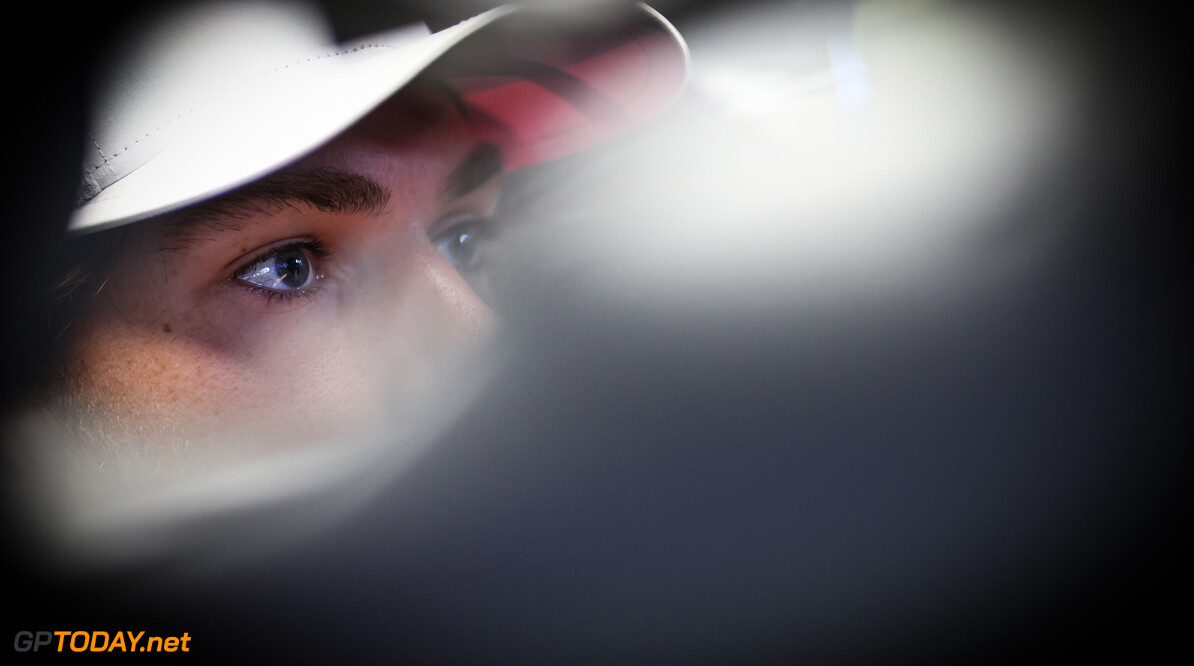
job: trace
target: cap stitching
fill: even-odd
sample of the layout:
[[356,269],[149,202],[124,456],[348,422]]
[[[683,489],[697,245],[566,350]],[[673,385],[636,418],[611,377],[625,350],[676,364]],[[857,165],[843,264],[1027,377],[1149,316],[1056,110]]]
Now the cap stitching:
[[[93,133],[88,132],[87,137],[91,142],[94,147],[95,147],[101,158],[105,158],[101,165],[107,162],[110,158],[105,156],[103,148],[100,146]],[[89,173],[94,173],[94,169]]]
[[[251,79],[243,81],[235,86],[228,88],[225,92],[232,91],[250,84],[276,72],[316,61],[357,52],[372,48],[394,49],[395,47],[384,44],[362,44],[350,49],[306,58],[302,60],[278,66],[270,70],[261,72]],[[174,122],[194,111],[196,107],[191,107],[166,120],[153,129],[124,146],[84,173],[85,176],[90,176],[145,139],[161,131]],[[93,135],[88,134],[102,157],[104,152],[97,143]]]

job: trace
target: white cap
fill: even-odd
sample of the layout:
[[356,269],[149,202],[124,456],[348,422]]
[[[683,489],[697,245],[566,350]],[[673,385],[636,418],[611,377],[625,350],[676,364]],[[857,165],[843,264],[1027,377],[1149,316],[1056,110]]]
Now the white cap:
[[424,71],[452,85],[470,107],[502,125],[503,168],[511,170],[563,156],[632,128],[663,111],[679,94],[687,72],[688,52],[680,36],[666,20],[645,5],[634,6],[632,14],[563,23],[526,10],[500,7],[433,34],[422,24],[395,29],[346,44],[337,44],[324,15],[310,7],[288,2],[211,2],[156,17],[121,47],[106,78],[101,81],[91,119],[78,206],[68,224],[71,232],[95,231],[159,215],[223,193],[268,174],[305,155],[349,127]]

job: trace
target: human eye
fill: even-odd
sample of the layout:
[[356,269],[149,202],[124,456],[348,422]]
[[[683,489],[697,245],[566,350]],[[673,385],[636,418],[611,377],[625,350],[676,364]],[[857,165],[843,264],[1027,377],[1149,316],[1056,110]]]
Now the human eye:
[[446,229],[432,237],[432,242],[443,256],[462,274],[477,270],[483,263],[485,245],[492,235],[491,224],[479,218],[470,216],[465,218],[449,221]]
[[270,302],[280,299],[288,300],[301,296],[306,297],[315,293],[318,280],[322,279],[318,264],[328,253],[318,241],[306,239],[278,242],[266,247],[242,264],[235,274],[235,280],[255,294],[263,297]]

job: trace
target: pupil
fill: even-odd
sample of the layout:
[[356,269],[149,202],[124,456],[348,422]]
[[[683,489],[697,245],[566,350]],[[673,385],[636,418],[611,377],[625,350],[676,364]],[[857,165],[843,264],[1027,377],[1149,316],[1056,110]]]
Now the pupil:
[[453,243],[452,253],[455,257],[457,265],[462,266],[467,266],[471,264],[475,251],[474,244],[470,242],[474,234],[466,231],[459,234]]
[[305,285],[309,277],[310,267],[304,256],[300,252],[291,251],[279,255],[279,260],[275,265],[275,269],[279,282],[286,287],[292,289],[298,289]]

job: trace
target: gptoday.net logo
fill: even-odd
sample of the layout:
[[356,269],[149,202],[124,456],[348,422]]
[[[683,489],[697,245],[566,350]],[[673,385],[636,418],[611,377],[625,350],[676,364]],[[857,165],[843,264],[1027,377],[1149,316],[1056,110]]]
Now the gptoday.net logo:
[[14,640],[14,649],[19,652],[36,652],[42,649],[59,652],[190,652],[190,634],[185,632],[180,636],[144,636],[145,632],[121,631],[110,632],[102,631],[18,631]]

